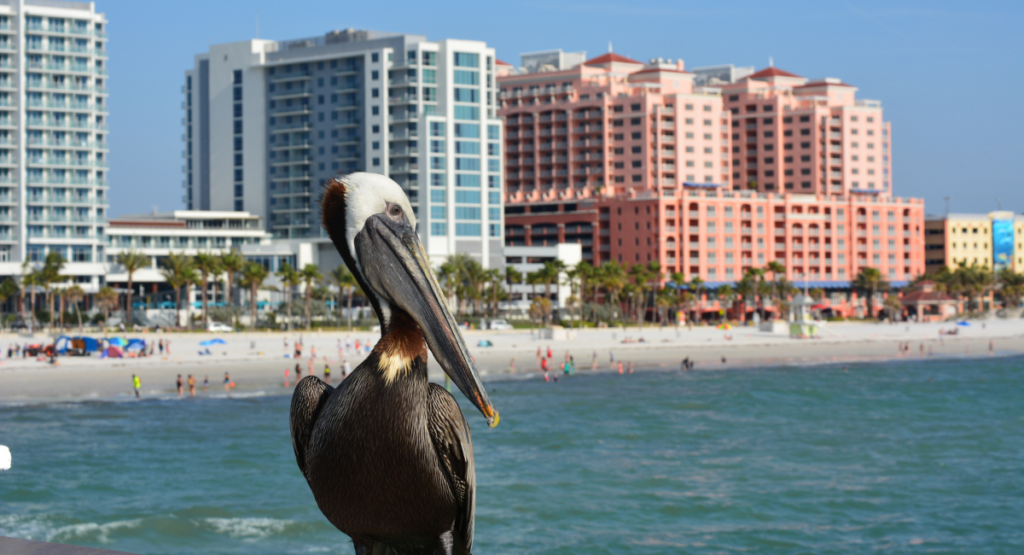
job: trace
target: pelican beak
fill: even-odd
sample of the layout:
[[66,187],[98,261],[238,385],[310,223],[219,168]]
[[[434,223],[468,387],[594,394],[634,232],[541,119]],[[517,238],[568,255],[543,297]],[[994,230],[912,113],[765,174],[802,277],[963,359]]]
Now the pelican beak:
[[363,272],[370,286],[390,304],[407,313],[423,331],[427,344],[444,371],[487,420],[491,428],[499,423],[499,415],[492,405],[468,351],[466,344],[451,314],[415,229],[406,221],[396,221],[381,213],[367,219],[363,229],[356,237],[355,246]]

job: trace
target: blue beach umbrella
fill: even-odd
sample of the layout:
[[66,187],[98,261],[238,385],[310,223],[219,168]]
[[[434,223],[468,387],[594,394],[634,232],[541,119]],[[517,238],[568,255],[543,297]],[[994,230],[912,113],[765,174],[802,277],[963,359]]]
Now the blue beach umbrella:
[[218,338],[204,341],[200,343],[200,346],[208,347],[214,345],[224,345],[227,343],[223,340]]
[[118,337],[114,337],[109,340],[109,346],[123,347],[127,346],[127,342],[123,339]]
[[969,327],[971,324],[965,321],[961,321],[957,323],[958,326]]

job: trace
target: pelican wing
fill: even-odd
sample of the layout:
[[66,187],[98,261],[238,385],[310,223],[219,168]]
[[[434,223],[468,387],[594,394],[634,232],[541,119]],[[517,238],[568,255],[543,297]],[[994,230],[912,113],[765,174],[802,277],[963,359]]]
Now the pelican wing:
[[429,433],[457,503],[458,508],[453,530],[456,537],[453,553],[460,553],[458,543],[462,542],[466,554],[470,552],[473,540],[475,509],[475,474],[472,443],[469,426],[454,397],[441,386],[431,383],[429,387]]
[[314,427],[321,409],[334,391],[334,388],[328,385],[315,376],[308,376],[299,381],[293,394],[290,411],[290,429],[293,447],[300,471],[306,476],[306,456],[308,444]]

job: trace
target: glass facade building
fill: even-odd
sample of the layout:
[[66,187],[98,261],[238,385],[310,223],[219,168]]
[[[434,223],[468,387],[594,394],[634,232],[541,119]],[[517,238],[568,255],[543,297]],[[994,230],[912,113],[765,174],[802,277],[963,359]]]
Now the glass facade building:
[[273,236],[284,239],[323,238],[318,207],[322,184],[329,179],[361,170],[390,176],[407,192],[419,222],[419,231],[429,255],[436,262],[456,252],[467,253],[489,268],[502,266],[502,123],[495,111],[495,56],[484,42],[455,40],[428,41],[422,36],[346,29],[307,39],[284,41],[255,40],[211,46],[208,52],[196,56],[193,68],[184,74],[185,205],[192,210],[244,210],[260,216]]

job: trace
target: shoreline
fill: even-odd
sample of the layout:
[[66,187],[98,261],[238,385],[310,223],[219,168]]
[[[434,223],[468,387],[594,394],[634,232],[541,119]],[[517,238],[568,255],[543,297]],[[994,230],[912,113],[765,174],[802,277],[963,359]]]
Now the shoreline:
[[[988,357],[989,340],[995,343],[995,357],[1024,356],[1024,319],[975,322],[955,336],[938,336],[938,330],[953,328],[948,324],[832,324],[822,339],[800,340],[758,332],[755,328],[738,327],[726,332],[709,327],[690,330],[669,328],[581,330],[576,339],[561,341],[534,339],[525,331],[501,332],[470,331],[463,334],[485,382],[541,378],[536,357],[537,348],[553,350],[550,366],[555,373],[568,351],[574,356],[578,375],[618,372],[609,365],[609,349],[625,365],[632,361],[636,373],[656,370],[679,371],[680,361],[687,356],[696,363],[693,371],[883,363],[897,361],[966,360]],[[164,358],[102,359],[92,357],[60,357],[58,366],[30,359],[6,359],[7,344],[26,341],[19,336],[0,335],[3,356],[0,365],[0,407],[44,403],[134,400],[130,376],[137,373],[142,381],[141,396],[176,399],[175,376],[196,375],[198,398],[224,397],[223,372],[228,372],[237,385],[227,397],[240,398],[255,395],[289,394],[295,383],[294,366],[300,363],[303,375],[308,374],[310,349],[317,347],[316,374],[322,377],[325,355],[336,385],[341,374],[336,341],[377,339],[367,332],[311,333],[261,332],[257,334],[126,334],[147,339],[170,338],[173,355]],[[285,358],[284,345],[286,336],[290,348],[301,335],[305,344],[303,359]],[[199,342],[219,336],[228,342],[209,355],[199,355]],[[443,381],[443,375],[431,355],[427,370],[432,381]],[[910,353],[900,357],[896,349],[899,342],[910,342]],[[350,353],[347,357],[353,369],[365,358]],[[623,337],[645,337],[645,343],[620,343]],[[198,395],[205,376],[211,378],[208,391]],[[290,369],[290,388],[284,389],[284,369]],[[495,346],[487,348],[476,346],[481,339],[490,340]],[[509,360],[516,358],[516,372],[509,373]],[[597,355],[597,370],[590,369],[594,351]]]

